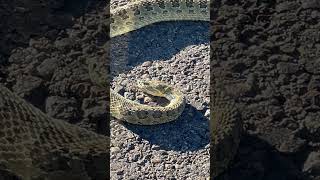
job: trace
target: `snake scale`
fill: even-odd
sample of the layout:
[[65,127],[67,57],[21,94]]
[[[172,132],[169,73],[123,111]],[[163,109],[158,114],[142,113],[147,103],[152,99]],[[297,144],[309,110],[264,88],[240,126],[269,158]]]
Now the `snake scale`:
[[[3,171],[9,174],[13,174],[23,179],[29,180],[34,179],[93,179],[106,179],[106,167],[95,164],[102,158],[107,162],[109,143],[107,138],[71,124],[49,117],[0,84],[0,179]],[[126,4],[111,6],[111,22],[110,37],[115,37],[157,22],[186,20],[199,21],[209,21],[209,1],[205,0],[153,0],[149,1],[129,0]],[[217,90],[212,90],[211,95],[211,107],[210,126],[211,138],[210,159],[211,163],[210,172],[211,177],[217,176],[228,167],[238,148],[241,131],[241,123],[234,103]],[[176,119],[183,111],[185,104],[185,99],[180,91],[172,87],[157,81],[141,82],[142,91],[158,96],[162,96],[170,100],[169,106],[161,107],[153,107],[129,101],[111,89],[110,94],[111,114],[115,117],[136,124],[148,125],[165,123]],[[106,77],[102,75],[101,69],[94,64],[89,62],[88,67],[90,77],[93,82],[101,85]],[[62,161],[63,167],[60,167]]]
[[[117,6],[116,8],[111,8],[110,37],[115,37],[143,27],[157,22],[170,21],[179,21],[184,20],[209,21],[209,1],[205,0],[129,0],[127,4]],[[147,93],[156,96],[166,97],[170,102],[170,104],[164,107],[153,107],[145,105],[126,99],[111,89],[110,94],[111,103],[110,104],[110,111],[113,116],[119,119],[135,124],[146,125],[150,125],[166,123],[177,119],[181,114],[185,106],[185,99],[182,93],[178,90],[161,82],[151,81],[149,82],[144,82],[144,85],[137,87],[142,91],[149,89]],[[105,82],[104,77],[99,67],[92,62],[88,62],[89,72],[91,79],[98,84],[103,84]],[[94,69],[98,67],[98,70]]]
[[[57,180],[55,179],[77,179],[81,180],[92,179],[104,179],[100,177],[107,177],[107,165],[109,141],[106,137],[87,130],[63,121],[51,118],[35,107],[10,91],[10,90],[1,85],[0,86],[0,169],[12,174],[24,180],[39,179]],[[5,179],[2,174],[0,172],[0,179]],[[94,172],[94,174],[90,174],[87,170]],[[98,164],[102,159],[104,162]]]

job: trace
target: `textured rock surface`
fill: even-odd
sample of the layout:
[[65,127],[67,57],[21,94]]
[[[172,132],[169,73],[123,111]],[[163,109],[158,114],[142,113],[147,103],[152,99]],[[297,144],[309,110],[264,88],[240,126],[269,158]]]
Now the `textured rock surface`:
[[[182,178],[185,177],[191,179],[204,178],[209,176],[209,131],[208,118],[204,115],[209,109],[210,98],[209,93],[209,76],[210,72],[209,57],[209,44],[202,44],[200,45],[191,45],[183,49],[168,60],[146,61],[139,59],[134,63],[139,64],[129,72],[118,75],[114,80],[113,83],[120,92],[124,90],[124,95],[131,94],[133,100],[145,102],[147,98],[129,91],[134,88],[135,80],[139,78],[161,80],[173,84],[184,92],[188,103],[185,110],[181,116],[174,122],[151,127],[145,126],[136,126],[128,124],[120,124],[115,121],[111,121],[111,175],[112,179],[158,179]],[[121,139],[127,139],[125,143]]]
[[[21,46],[27,45],[27,47],[18,47],[11,52],[4,48],[3,50],[10,55],[7,59],[7,54],[3,55],[3,60],[0,66],[1,72],[1,83],[10,88],[14,92],[50,116],[56,118],[62,119],[68,122],[73,123],[92,131],[98,130],[101,133],[108,135],[107,127],[105,123],[108,113],[105,92],[92,86],[88,76],[85,63],[89,56],[105,56],[106,52],[102,51],[104,42],[99,49],[97,43],[97,39],[102,42],[103,38],[96,38],[99,36],[98,26],[100,26],[100,36],[106,36],[103,29],[104,23],[100,23],[99,19],[104,13],[98,15],[97,11],[107,13],[103,10],[106,4],[102,3],[95,3],[94,10],[88,8],[86,16],[89,20],[92,16],[98,20],[94,23],[90,21],[82,22],[86,24],[90,22],[91,26],[94,26],[95,31],[87,31],[88,24],[81,29],[81,19],[74,19],[71,29],[64,29],[58,30],[59,38],[57,34],[50,38],[44,37],[30,39],[26,37],[27,40]],[[67,148],[63,149],[65,153],[50,154],[49,151],[54,149],[47,150],[48,155],[48,159],[41,161],[41,168],[45,174],[37,179],[98,179],[105,180],[108,176],[109,162],[108,143],[99,136],[95,135],[94,140],[103,140],[95,147],[100,147],[105,154],[98,156],[94,155],[92,151],[88,152],[88,156],[80,155],[76,153],[68,156],[68,147],[72,147],[72,143],[67,145]],[[9,172],[3,171],[0,177],[4,179],[16,179],[17,174],[13,175]],[[90,49],[91,44],[95,44],[94,49]],[[81,44],[81,41],[86,41],[86,44]],[[57,25],[60,21],[54,20]],[[50,137],[53,139],[58,140],[58,138]],[[80,144],[85,142],[80,140]],[[32,163],[36,166],[36,161]],[[1,131],[6,130],[2,127]],[[100,125],[97,129],[96,125]],[[95,134],[91,132],[87,134]],[[90,135],[82,135],[89,137]],[[60,131],[67,131],[67,129]],[[52,135],[55,133],[48,133]]]
[[[320,27],[319,21],[315,20],[319,17],[318,1],[282,1],[240,1],[236,4],[231,1],[220,1],[213,4],[214,9],[211,35],[213,59],[211,64],[212,72],[223,77],[226,89],[231,89],[228,93],[234,96],[241,111],[244,122],[245,132],[244,136],[241,140],[239,152],[234,164],[225,174],[221,175],[221,179],[305,179],[319,179],[319,173],[310,175],[308,169],[303,172],[301,168],[308,154],[319,147],[320,138],[319,134],[319,104],[318,100],[319,88],[319,50],[319,34],[316,29]],[[316,168],[315,164],[309,160],[306,169]]]
[[[233,96],[241,110],[245,129],[238,154],[232,166],[219,179],[255,180],[292,179],[319,179],[320,175],[316,173],[317,165],[313,153],[317,152],[320,147],[319,125],[320,57],[319,31],[320,25],[318,20],[320,16],[318,1],[313,0],[265,1],[258,0],[242,1],[223,0],[214,2],[213,23],[211,29],[211,52],[213,56],[210,67],[216,76],[223,76],[226,91]],[[164,179],[186,177],[192,179],[208,174],[209,164],[207,119],[209,112],[206,97],[206,84],[201,78],[206,79],[205,73],[192,73],[194,68],[205,69],[208,64],[197,59],[207,54],[208,42],[206,32],[208,24],[187,22],[175,23],[170,22],[148,27],[111,41],[112,71],[117,80],[132,74],[132,79],[140,74],[139,70],[151,69],[149,77],[162,73],[169,63],[182,62],[180,71],[186,71],[190,74],[176,76],[180,78],[188,77],[185,83],[170,77],[170,70],[164,79],[169,81],[181,83],[190,103],[179,126],[174,123],[170,126],[146,128],[120,124],[112,121],[112,137],[119,137],[111,149],[111,162],[115,171],[111,173],[114,178],[126,177],[133,172],[133,179],[159,177]],[[22,42],[30,46],[12,52],[6,51],[6,55],[0,55],[0,82],[4,82],[22,96],[44,111],[46,100],[49,96],[74,97],[78,103],[71,107],[78,111],[74,114],[80,117],[78,124],[84,127],[95,128],[95,123],[107,115],[104,98],[97,98],[105,92],[92,85],[88,79],[86,67],[82,64],[86,59],[97,58],[103,59],[106,55],[102,47],[105,42],[103,29],[106,16],[102,11],[90,11],[76,21],[73,27],[58,32],[54,39],[45,38]],[[180,142],[181,147],[171,147],[169,142]],[[125,72],[125,75],[119,75],[119,71]],[[58,67],[52,70],[51,64]],[[196,62],[192,62],[192,58],[196,58]],[[142,66],[144,61],[150,61]],[[197,83],[193,84],[192,77]],[[135,97],[129,92],[128,96]],[[156,64],[164,66],[158,68]],[[133,81],[123,83],[135,83]]]
[[0,15],[1,19],[0,28],[0,36],[2,37],[0,41],[0,52],[6,55],[9,55],[11,50],[16,47],[21,46],[27,47],[30,37],[40,37],[44,36],[50,39],[54,39],[58,36],[60,31],[74,24],[73,17],[78,17],[91,8],[87,0],[80,0],[82,1],[72,0],[67,1],[59,0],[38,1],[28,0],[18,0],[12,1],[8,0],[0,1]]

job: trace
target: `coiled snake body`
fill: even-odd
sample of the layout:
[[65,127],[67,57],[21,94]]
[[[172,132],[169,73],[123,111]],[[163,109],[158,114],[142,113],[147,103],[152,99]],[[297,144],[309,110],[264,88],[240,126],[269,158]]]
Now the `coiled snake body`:
[[[171,1],[167,0],[132,0],[127,4],[111,10],[111,14],[110,37],[115,37],[157,22],[168,21],[194,20],[199,21],[209,21],[209,1],[205,0],[197,0],[193,1],[185,0],[175,0]],[[149,125],[165,123],[175,120],[181,114],[184,109],[185,103],[185,99],[180,91],[163,83],[155,81],[151,81],[149,82],[144,82],[144,86],[139,86],[142,92],[148,90],[148,93],[157,96],[165,97],[170,101],[169,105],[162,107],[152,107],[127,100],[111,89],[110,91],[111,103],[110,111],[113,116],[128,122],[136,124]],[[95,68],[91,68],[89,61],[89,71],[92,79],[95,79],[96,83],[102,74],[96,73]]]
[[[24,179],[52,179],[68,178],[73,179],[103,179],[106,175],[105,167],[98,168],[94,163],[95,155],[104,157],[109,147],[108,142],[104,137],[67,123],[49,117],[4,87],[0,85],[0,168],[18,175]],[[127,4],[111,9],[111,23],[110,36],[114,37],[140,28],[156,22],[178,20],[194,20],[209,21],[209,1],[205,0],[155,0],[147,1],[131,0]],[[165,123],[176,119],[183,111],[185,104],[185,99],[180,91],[172,87],[157,81],[141,82],[142,90],[154,95],[166,97],[170,101],[169,105],[162,107],[151,107],[130,101],[110,89],[111,113],[114,117],[125,120],[131,123],[148,125]],[[211,93],[211,118],[210,126],[211,134],[211,177],[215,176],[227,168],[237,149],[240,137],[241,127],[234,104],[227,100],[219,93]],[[105,78],[94,63],[88,62],[88,68],[91,80],[99,85]],[[60,166],[55,164],[65,158],[65,165],[69,171],[62,171]],[[89,168],[96,173],[86,172]],[[77,163],[85,159],[81,166]]]

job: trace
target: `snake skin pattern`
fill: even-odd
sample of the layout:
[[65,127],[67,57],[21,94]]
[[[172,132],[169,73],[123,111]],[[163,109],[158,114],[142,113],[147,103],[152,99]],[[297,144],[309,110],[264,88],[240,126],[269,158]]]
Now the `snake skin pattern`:
[[153,23],[167,21],[180,21],[184,20],[203,21],[210,21],[209,9],[210,1],[206,0],[129,0],[128,3],[114,8],[111,5],[111,22],[110,37],[114,37],[140,28]]
[[[157,22],[168,21],[179,21],[183,20],[204,21],[209,21],[209,1],[205,0],[131,0],[126,4],[112,8],[111,5],[111,14],[110,37],[115,37]],[[130,123],[144,125],[150,125],[166,123],[177,119],[185,108],[185,100],[182,93],[177,90],[167,85],[163,85],[173,90],[171,91],[166,91],[165,96],[171,96],[171,103],[165,107],[152,107],[134,102],[124,98],[113,90],[110,90],[111,104],[110,112],[116,118]],[[99,67],[92,62],[88,62],[89,72],[91,79],[95,82],[105,82],[100,78],[104,78],[101,73],[101,69],[94,69]]]
[[[107,177],[107,162],[108,157],[109,141],[106,137],[60,120],[54,119],[49,117],[33,106],[0,84],[0,168],[24,180],[39,179],[84,179],[102,179]],[[100,161],[103,160],[105,166],[97,166],[95,161]],[[94,174],[87,171],[89,168]],[[69,171],[64,171],[61,169],[69,169]]]
[[[0,85],[0,168],[25,180],[46,179],[87,179],[104,179],[107,167],[96,165],[98,160],[107,162],[109,143],[105,136],[101,136],[89,131],[56,119],[51,118],[16,95],[6,88]],[[209,21],[209,1],[205,0],[153,0],[149,1],[129,0],[127,4],[111,7],[111,25],[110,36],[115,37],[157,22],[168,21],[194,20],[199,21]],[[210,121],[211,143],[211,168],[210,177],[216,176],[228,167],[238,148],[242,126],[235,105],[223,95],[211,93],[211,113]],[[177,118],[184,109],[185,100],[178,90],[165,86],[170,88],[170,92],[163,91],[171,101],[169,105],[160,109],[129,101],[110,89],[111,103],[111,112],[113,116],[126,120],[132,123],[150,125],[168,122]],[[92,82],[99,84],[105,83],[106,74],[96,64],[89,62],[88,69]],[[69,169],[67,171],[61,169]]]
[[235,105],[235,102],[231,98],[227,97],[223,91],[215,89],[210,91],[210,111],[210,134],[211,138],[210,149],[210,177],[214,177],[218,175],[227,169],[237,152],[239,146],[242,129],[242,122],[241,117]]
[[[134,0],[129,0],[126,4],[111,6],[111,18],[110,37],[115,37],[157,22],[170,21],[180,21],[184,20],[193,21],[210,21],[210,1],[206,0]],[[214,177],[218,175],[226,169],[235,155],[238,149],[242,127],[242,123],[238,112],[232,99],[226,97],[222,92],[217,89],[211,90],[211,107],[212,111],[210,117],[211,146],[210,150],[211,158],[210,177]],[[149,114],[153,114],[153,109],[129,101],[111,90],[111,112],[115,117],[129,119],[130,114],[134,116],[132,123],[149,125],[154,122],[159,125],[159,121],[154,120],[154,117],[146,115],[139,119],[139,111],[146,112]],[[170,103],[165,111],[161,111],[164,117],[170,111],[177,114],[181,114],[179,105],[170,107]],[[163,123],[171,121],[167,119]],[[177,94],[178,99],[181,94]]]
[[[155,107],[142,104],[132,101],[127,100],[122,96],[114,92],[111,96],[111,104],[110,111],[112,115],[118,119],[122,119],[130,123],[144,125],[150,125],[166,123],[172,121],[176,119],[180,116],[184,109],[186,101],[182,93],[174,88],[168,85],[161,82],[155,81],[148,81],[150,88],[156,87],[160,87],[162,89],[158,89],[162,95],[162,97],[168,97],[168,99],[171,99],[170,104],[164,107],[160,106],[155,106]],[[145,91],[146,88],[140,87],[141,91]]]

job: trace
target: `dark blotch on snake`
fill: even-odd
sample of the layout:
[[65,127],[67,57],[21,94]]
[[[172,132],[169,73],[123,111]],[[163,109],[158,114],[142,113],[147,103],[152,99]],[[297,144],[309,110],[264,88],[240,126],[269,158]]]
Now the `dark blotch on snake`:
[[137,111],[137,115],[139,119],[143,119],[147,118],[148,114],[148,111],[140,110],[142,111]]
[[152,4],[149,2],[144,2],[143,4],[144,8],[148,11],[152,11],[153,9]]
[[165,5],[164,1],[162,0],[158,0],[156,1],[159,7],[159,8],[164,9],[166,8]]
[[201,2],[200,0],[200,8],[205,8],[206,10],[207,6],[207,1],[206,0],[202,0]]
[[160,118],[162,116],[162,112],[158,111],[154,111],[152,114],[153,117],[156,118]]
[[171,0],[170,2],[172,3],[172,7],[180,7],[180,3],[179,0]]
[[138,6],[134,6],[133,5],[132,10],[134,13],[134,15],[140,15],[141,13]]
[[126,10],[122,10],[120,11],[119,12],[119,16],[124,20],[128,19],[129,17]]
[[186,7],[192,8],[193,6],[194,8],[193,1],[192,0],[186,0]]

